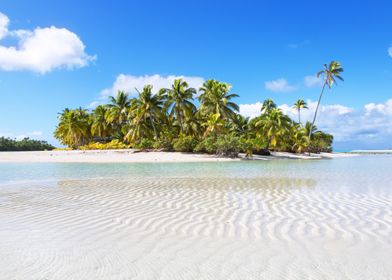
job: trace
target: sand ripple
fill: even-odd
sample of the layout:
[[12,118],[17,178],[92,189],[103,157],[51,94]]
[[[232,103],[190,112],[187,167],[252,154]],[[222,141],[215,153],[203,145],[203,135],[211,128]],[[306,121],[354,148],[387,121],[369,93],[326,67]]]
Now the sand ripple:
[[20,186],[2,186],[0,190],[0,279],[222,279],[392,279],[392,270],[388,262],[392,256],[392,199],[391,195],[318,191],[314,179],[274,178],[232,179],[224,178],[139,178],[130,179],[72,180],[37,184],[28,188]]

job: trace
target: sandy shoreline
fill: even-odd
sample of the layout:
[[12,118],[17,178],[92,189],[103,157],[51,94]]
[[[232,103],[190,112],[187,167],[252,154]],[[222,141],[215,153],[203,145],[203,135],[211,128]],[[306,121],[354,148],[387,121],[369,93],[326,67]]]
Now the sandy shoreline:
[[[202,167],[179,169],[171,171],[171,167],[133,170],[129,169],[112,177],[95,179],[59,179],[56,183],[50,182],[4,186],[0,188],[0,246],[1,280],[18,279],[28,280],[47,279],[53,280],[78,279],[104,280],[113,279],[158,279],[162,280],[183,279],[217,280],[340,279],[368,279],[391,280],[392,269],[389,263],[392,253],[392,221],[391,194],[358,191],[356,185],[365,178],[358,174],[341,174],[335,178],[318,179],[311,164],[305,170],[299,165],[288,178],[287,168],[278,169],[285,174],[271,177],[271,169],[261,173],[265,177],[252,177],[257,167],[252,170],[220,169],[210,172]],[[352,179],[351,175],[360,177],[348,192],[330,191],[340,178]],[[68,174],[67,170],[77,174],[77,168],[70,165],[57,169],[57,176]],[[27,167],[22,167],[19,174],[23,177]]]
[[[95,150],[83,151],[75,150],[73,151],[55,151],[11,152],[0,152],[0,163],[23,162],[27,163],[40,162],[88,163],[148,163],[159,162],[163,163],[170,162],[209,162],[236,161],[246,158],[242,153],[238,159],[219,157],[213,155],[170,152],[138,152],[134,150]],[[253,155],[252,160],[293,159],[313,159],[328,158],[347,157],[356,156],[352,154],[329,153],[313,154],[311,156],[300,154],[294,154],[288,153],[276,152],[269,156],[263,156]]]

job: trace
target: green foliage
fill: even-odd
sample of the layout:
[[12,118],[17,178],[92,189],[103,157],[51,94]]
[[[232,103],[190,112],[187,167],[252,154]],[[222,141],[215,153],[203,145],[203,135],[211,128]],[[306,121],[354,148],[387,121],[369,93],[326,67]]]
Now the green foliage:
[[239,137],[232,135],[223,135],[219,137],[218,137],[215,146],[216,144],[216,154],[223,156],[233,157],[237,157],[239,153],[239,152],[243,150],[243,144],[240,139]]
[[[221,155],[219,156],[237,157],[239,152],[243,151],[252,150],[251,145],[251,141],[248,142],[233,134],[227,135],[221,135],[217,137],[213,137],[211,136],[204,139],[197,144],[194,150],[196,152],[214,154]],[[251,151],[248,152],[251,154]]]
[[45,141],[29,139],[30,138],[25,138],[21,140],[17,140],[9,138],[4,137],[0,137],[0,151],[38,151],[49,150],[53,150],[55,147],[49,144]]
[[173,149],[173,143],[166,139],[161,138],[159,139],[158,139],[154,142],[153,147],[154,149],[159,150],[168,151],[172,151]]
[[326,152],[332,152],[332,150],[333,136],[329,134],[319,131],[312,135],[312,139],[310,149],[310,151],[315,153]]
[[135,148],[142,150],[153,149],[154,147],[154,141],[151,140],[147,138],[143,138],[139,143],[135,145]]
[[197,144],[194,150],[195,152],[202,153],[207,153],[212,154],[216,153],[216,138],[212,136],[205,138]]
[[193,152],[198,142],[191,136],[180,136],[180,137],[174,140],[173,143],[173,147],[175,151],[180,152]]
[[[333,137],[320,131],[311,123],[301,124],[300,111],[307,108],[306,102],[300,98],[294,105],[298,113],[298,122],[294,121],[280,109],[276,105],[272,99],[266,99],[262,104],[260,115],[253,119],[245,118],[238,113],[239,107],[233,100],[239,96],[231,92],[231,88],[229,84],[214,80],[207,80],[198,91],[190,86],[182,78],[174,81],[171,87],[162,89],[153,89],[151,85],[145,85],[136,98],[130,98],[127,93],[120,91],[116,97],[110,97],[108,104],[97,106],[92,112],[79,108],[74,110],[66,109],[59,115],[59,123],[53,135],[62,143],[73,149],[101,149],[126,148],[130,146],[144,150],[148,149],[216,154],[226,156],[236,156],[240,152],[244,152],[248,155],[257,154],[268,154],[269,150],[294,152],[298,153],[332,151],[332,145]],[[322,73],[327,79],[323,86],[332,84],[342,71],[339,64],[335,63],[326,68]],[[194,104],[194,96],[198,92],[199,107]],[[119,139],[114,142],[103,144],[113,139]]]

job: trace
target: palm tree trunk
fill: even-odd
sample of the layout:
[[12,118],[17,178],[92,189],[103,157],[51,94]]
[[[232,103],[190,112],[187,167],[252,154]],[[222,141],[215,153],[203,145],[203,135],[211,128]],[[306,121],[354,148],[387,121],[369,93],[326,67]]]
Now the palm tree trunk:
[[326,83],[326,82],[325,80],[322,88],[322,90],[319,97],[317,106],[315,112],[311,127],[310,128],[309,134],[308,138],[309,136],[309,142],[312,134],[312,129],[316,119],[318,110],[321,100],[323,93],[325,89]]
[[300,108],[298,108],[298,114],[299,124],[301,124],[300,112]]
[[312,133],[313,128],[317,115],[318,110],[321,100],[323,93],[325,89],[326,83],[327,81],[325,80],[319,97],[317,106],[315,112],[311,127],[310,128],[308,138],[309,143],[308,148],[309,155],[310,157],[310,152],[311,144],[310,146]]
[[273,137],[269,137],[267,143],[267,145],[265,149],[268,150],[269,150],[270,145],[271,141],[271,138]]
[[152,118],[151,109],[150,110],[150,122],[153,128],[155,139],[157,139],[158,138],[156,128],[155,126]]

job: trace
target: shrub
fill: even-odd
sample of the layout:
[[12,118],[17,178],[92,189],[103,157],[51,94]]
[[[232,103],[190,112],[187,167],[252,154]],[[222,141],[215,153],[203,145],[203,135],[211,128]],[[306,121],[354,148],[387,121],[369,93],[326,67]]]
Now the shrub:
[[100,150],[119,149],[128,149],[129,147],[129,145],[127,145],[116,139],[110,142],[106,143],[93,142],[83,146],[79,147],[79,149],[84,150]]
[[194,150],[195,152],[202,153],[207,153],[211,154],[216,153],[216,139],[213,137],[207,137],[197,144]]
[[173,147],[175,151],[182,152],[192,152],[195,148],[198,142],[192,137],[190,136],[181,136],[181,137],[174,140],[173,143]]
[[321,132],[318,131],[312,135],[312,140],[309,149],[310,152],[318,153],[323,152],[332,152],[332,150],[333,136],[329,134]]
[[171,142],[169,140],[165,139],[159,139],[154,142],[153,147],[155,149],[160,149],[164,151],[171,151],[173,150],[173,146]]
[[135,145],[135,148],[142,150],[153,149],[154,143],[152,140],[145,138],[143,138],[139,143]]
[[218,138],[216,142],[216,152],[217,154],[222,156],[237,157],[239,153],[242,149],[242,144],[239,137],[231,135],[225,135],[218,137]]

